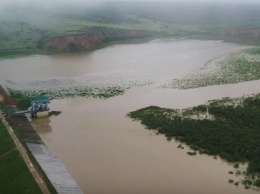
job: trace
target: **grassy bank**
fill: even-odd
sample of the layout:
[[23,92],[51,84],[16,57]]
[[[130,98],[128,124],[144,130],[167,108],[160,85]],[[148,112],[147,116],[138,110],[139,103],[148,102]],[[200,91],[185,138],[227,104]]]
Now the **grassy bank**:
[[38,53],[39,53],[39,51],[35,49],[36,50],[17,49],[8,49],[4,50],[0,50],[0,58],[5,59],[16,58],[32,55]]
[[41,193],[41,191],[23,160],[19,153],[15,148],[15,146],[11,138],[1,120],[0,121],[0,176],[0,183],[1,181],[0,193],[21,193],[26,194],[26,193],[30,194],[33,193],[38,194],[36,193]]
[[15,148],[15,145],[7,130],[1,120],[0,121],[0,140],[1,138],[0,145],[0,155],[1,155]]
[[33,193],[37,194],[38,193],[42,193],[32,176],[17,150],[15,150],[6,155],[1,157],[0,160],[0,169],[1,175],[0,177],[1,187],[0,189],[1,193],[21,193],[25,194],[26,193],[30,194]]
[[[57,192],[56,190],[50,181],[45,173],[32,154],[29,154],[29,157],[34,166],[34,167],[38,172],[43,179],[47,186],[51,194],[57,194]],[[11,127],[12,127],[15,133],[19,140],[23,145],[24,147],[27,151],[27,153],[29,153],[31,152],[28,148],[25,141],[23,139],[27,137],[25,135],[21,134],[21,128],[16,126],[18,125],[13,123]],[[38,135],[34,135],[31,133],[27,131],[27,133],[31,140],[35,140],[33,141],[40,139]],[[21,123],[19,124],[20,126],[21,124]],[[17,122],[19,123],[19,121]],[[25,131],[24,133],[26,133]]]
[[[121,41],[130,40],[129,37],[124,38],[120,37],[119,31],[126,30],[146,30],[152,32],[154,32],[155,36],[160,35],[165,28],[165,22],[155,22],[148,18],[115,11],[114,14],[111,10],[113,10],[121,7],[125,5],[114,5],[116,6],[105,5],[101,8],[99,7],[77,6],[73,5],[67,6],[59,5],[59,8],[40,8],[35,5],[25,5],[11,6],[7,7],[0,12],[0,58],[10,58],[39,53],[51,54],[56,52],[49,49],[44,49],[41,47],[45,40],[49,38],[70,35],[77,35],[89,33],[100,35],[106,34],[108,30],[114,37],[105,39],[97,45],[97,48],[101,48],[110,44],[116,41]],[[167,29],[168,32],[173,32],[173,29]],[[134,39],[139,37],[130,37]],[[118,37],[115,35],[119,33]]]
[[[207,104],[187,109],[180,110],[169,109],[151,106],[130,113],[127,115],[135,120],[140,120],[148,129],[155,130],[159,133],[165,135],[169,141],[172,137],[177,140],[186,144],[197,153],[218,156],[230,162],[248,162],[248,167],[246,172],[240,172],[239,169],[237,173],[245,177],[241,182],[247,188],[260,188],[260,129],[260,94],[256,95],[257,96],[234,99],[225,99],[213,101]],[[195,153],[190,154],[195,156]]]
[[[9,58],[37,53],[45,53],[50,54],[55,52],[41,48],[43,41],[47,38],[70,35],[75,35],[87,33],[94,28],[101,29],[98,33],[99,35],[105,29],[111,29],[114,35],[121,30],[143,30],[151,32],[154,37],[164,37],[166,36],[199,38],[206,39],[222,39],[233,42],[238,42],[242,40],[250,44],[254,44],[258,40],[248,36],[241,37],[233,36],[220,36],[214,35],[215,31],[230,29],[234,29],[256,27],[260,27],[260,5],[234,5],[232,4],[218,5],[207,4],[163,3],[150,2],[150,4],[138,2],[111,2],[109,3],[78,5],[73,4],[55,5],[49,7],[45,5],[41,7],[32,3],[28,4],[24,3],[22,4],[10,5],[5,8],[1,9],[0,18],[0,58]],[[97,46],[99,48],[110,44],[118,38],[116,36],[111,40],[106,39]],[[216,8],[212,10],[212,6]],[[133,39],[139,37],[132,37]]]

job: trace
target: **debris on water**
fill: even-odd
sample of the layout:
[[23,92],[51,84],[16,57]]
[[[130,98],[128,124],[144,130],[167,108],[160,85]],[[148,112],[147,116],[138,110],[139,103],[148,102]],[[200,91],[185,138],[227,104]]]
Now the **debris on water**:
[[50,111],[49,114],[49,116],[53,116],[51,115],[57,116],[61,114],[61,111]]

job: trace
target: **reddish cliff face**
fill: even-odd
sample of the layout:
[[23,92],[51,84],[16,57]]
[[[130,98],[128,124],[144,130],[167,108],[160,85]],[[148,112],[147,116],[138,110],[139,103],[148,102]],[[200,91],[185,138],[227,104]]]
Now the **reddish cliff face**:
[[92,50],[99,46],[100,44],[118,40],[121,40],[135,38],[140,38],[150,36],[152,33],[148,31],[142,30],[134,30],[121,29],[117,30],[109,30],[111,31],[103,30],[96,30],[96,32],[89,32],[84,34],[70,35],[57,37],[53,37],[49,38],[44,41],[43,49],[51,51],[63,52],[66,51],[75,51]]

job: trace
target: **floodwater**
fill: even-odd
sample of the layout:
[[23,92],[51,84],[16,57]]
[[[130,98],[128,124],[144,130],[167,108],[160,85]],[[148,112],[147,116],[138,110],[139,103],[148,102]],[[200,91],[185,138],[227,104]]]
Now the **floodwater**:
[[[107,99],[83,98],[77,98],[58,100],[52,100],[51,109],[63,111],[61,115],[48,118],[33,119],[32,123],[49,149],[61,159],[71,174],[85,193],[98,194],[102,193],[111,194],[141,194],[145,193],[156,194],[160,193],[165,194],[171,193],[186,194],[206,194],[210,193],[214,194],[225,193],[234,194],[257,193],[259,192],[244,189],[241,185],[237,187],[228,183],[228,179],[239,180],[235,175],[231,175],[227,172],[234,170],[233,165],[221,160],[204,155],[190,156],[185,153],[190,149],[177,149],[178,143],[174,141],[168,142],[163,135],[157,135],[152,131],[146,130],[144,126],[126,116],[128,112],[151,105],[156,105],[171,108],[184,108],[200,104],[210,100],[229,96],[233,97],[260,92],[260,80],[256,81],[220,86],[213,86],[188,90],[166,89],[158,88],[157,86],[173,78],[197,71],[209,61],[247,47],[216,41],[178,40],[157,41],[144,44],[130,45],[117,45],[85,54],[45,56],[36,56],[17,59],[0,61],[1,75],[3,83],[6,79],[19,81],[60,77],[74,78],[79,76],[92,74],[111,75],[124,75],[129,72],[125,79],[132,76],[149,78],[154,84],[146,86],[131,88],[123,95]],[[12,71],[16,67],[21,67],[19,71]]]

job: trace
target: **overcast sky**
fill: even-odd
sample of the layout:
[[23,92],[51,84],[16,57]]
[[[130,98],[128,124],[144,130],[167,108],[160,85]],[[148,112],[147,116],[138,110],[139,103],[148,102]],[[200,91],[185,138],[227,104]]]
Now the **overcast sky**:
[[86,3],[90,3],[91,2],[95,4],[97,3],[104,2],[149,2],[183,2],[185,3],[190,2],[195,3],[200,2],[215,3],[222,4],[229,3],[242,4],[240,3],[247,4],[255,4],[255,3],[260,5],[260,0],[0,0],[0,8],[3,8],[10,4],[21,4],[25,5],[29,3],[34,5],[36,4],[46,6],[56,4],[65,4],[69,3],[76,4],[84,3],[86,6]]
[[15,3],[19,2],[20,4],[23,3],[31,2],[32,3],[47,3],[52,2],[65,3],[72,2],[70,3],[83,2],[91,2],[104,1],[102,2],[111,1],[116,1],[120,2],[135,1],[135,2],[142,1],[147,1],[164,2],[162,1],[171,2],[219,2],[223,3],[230,2],[235,3],[240,2],[249,3],[260,3],[260,0],[43,0],[45,1],[41,0],[0,0],[0,4],[12,3],[16,2]]

